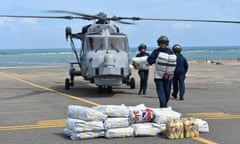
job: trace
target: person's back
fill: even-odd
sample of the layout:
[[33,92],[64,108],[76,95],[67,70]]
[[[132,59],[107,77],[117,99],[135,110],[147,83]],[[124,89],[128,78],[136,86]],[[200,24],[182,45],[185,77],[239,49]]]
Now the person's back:
[[186,74],[188,69],[188,66],[186,58],[181,54],[176,54],[177,58],[177,63],[175,71],[176,74]]
[[175,54],[177,57],[177,63],[176,68],[174,73],[173,84],[173,91],[172,95],[176,100],[178,93],[179,90],[180,100],[184,100],[185,88],[185,84],[184,79],[185,81],[185,76],[188,70],[188,64],[186,59],[181,53],[182,48],[181,47],[179,44],[175,44],[172,49]]

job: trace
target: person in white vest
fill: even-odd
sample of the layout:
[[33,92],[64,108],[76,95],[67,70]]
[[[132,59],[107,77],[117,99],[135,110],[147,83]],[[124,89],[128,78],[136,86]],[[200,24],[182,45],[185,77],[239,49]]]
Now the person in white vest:
[[168,48],[169,42],[169,40],[167,36],[160,36],[157,41],[159,48],[156,48],[151,54],[148,58],[147,60],[150,65],[155,64],[154,75],[154,80],[156,85],[156,89],[158,96],[161,108],[168,107],[167,103],[168,103],[171,91],[171,87],[172,81],[173,76],[176,65],[176,57],[173,53],[171,49]]
[[[137,69],[139,69],[138,73],[140,78],[140,88],[138,93],[139,95],[141,94],[146,95],[147,85],[149,71],[148,64],[144,63],[143,63],[138,66],[139,68]],[[149,55],[150,54],[146,52],[147,47],[146,44],[140,44],[138,48],[139,52],[136,56],[137,57],[148,57]]]

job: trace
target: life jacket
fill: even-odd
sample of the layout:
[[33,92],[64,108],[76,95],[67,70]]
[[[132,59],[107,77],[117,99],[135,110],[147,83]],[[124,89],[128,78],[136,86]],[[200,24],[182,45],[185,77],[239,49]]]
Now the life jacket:
[[168,54],[163,52],[160,52],[156,60],[154,73],[154,77],[157,79],[166,79],[168,80],[172,79],[175,69],[176,65],[176,59],[177,59],[176,55],[172,54]]

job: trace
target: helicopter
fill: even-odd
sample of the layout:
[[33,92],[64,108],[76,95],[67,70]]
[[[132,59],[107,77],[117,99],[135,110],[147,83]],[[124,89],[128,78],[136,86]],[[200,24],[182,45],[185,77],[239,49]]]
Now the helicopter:
[[[28,18],[34,18],[57,19],[68,19],[66,20],[78,19],[92,21],[95,23],[86,25],[82,27],[82,31],[77,33],[72,33],[71,27],[65,27],[65,36],[67,41],[70,40],[70,44],[73,52],[76,58],[76,62],[70,62],[69,77],[65,79],[65,89],[68,90],[74,85],[75,77],[80,76],[84,78],[84,80],[90,81],[98,86],[98,92],[101,93],[106,88],[108,92],[112,92],[112,86],[119,86],[125,84],[132,89],[136,88],[135,87],[135,80],[132,76],[131,61],[129,55],[129,47],[127,35],[121,32],[118,26],[110,23],[112,21],[117,23],[126,24],[135,24],[131,21],[149,20],[156,21],[172,21],[195,22],[200,22],[223,23],[231,23],[240,24],[240,21],[214,20],[188,19],[180,19],[158,18],[127,17],[122,17],[116,16],[108,17],[105,13],[101,12],[95,15],[63,10],[51,10],[47,12],[70,14],[67,16],[32,16],[10,15],[0,15],[0,17]],[[81,43],[80,54],[77,50],[73,39],[78,39]]]
[[[83,17],[87,19],[96,18],[97,20],[94,24],[90,24],[83,27],[80,33],[73,34],[70,27],[66,27],[65,31],[67,40],[70,39],[71,46],[74,53],[76,57],[77,61],[76,63],[70,63],[70,68],[69,72],[70,78],[66,78],[65,83],[65,89],[69,89],[69,87],[74,85],[74,76],[82,76],[85,80],[89,80],[91,83],[95,83],[98,87],[99,94],[101,93],[103,88],[106,88],[110,93],[112,90],[112,86],[119,86],[122,84],[127,84],[131,89],[135,89],[135,80],[131,75],[131,69],[129,66],[130,62],[128,52],[129,51],[128,40],[126,34],[120,33],[119,29],[117,26],[110,24],[108,20],[106,20],[106,16],[104,13],[100,13],[95,16],[91,16]],[[74,44],[73,38],[80,40],[82,44],[79,56],[78,57],[77,51]],[[74,67],[74,65],[79,65],[80,70],[77,71]]]

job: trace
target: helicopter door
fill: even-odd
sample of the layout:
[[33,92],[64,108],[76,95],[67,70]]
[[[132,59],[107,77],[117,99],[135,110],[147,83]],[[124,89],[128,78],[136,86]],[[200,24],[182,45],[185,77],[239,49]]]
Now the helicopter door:
[[80,57],[80,67],[82,72],[82,66],[83,68],[82,64],[84,59],[83,56],[83,52],[84,44],[82,43],[79,55]]
[[87,72],[86,57],[87,49],[86,38],[83,42],[82,47],[80,54],[80,56],[81,70],[82,74],[85,79],[87,78]]

